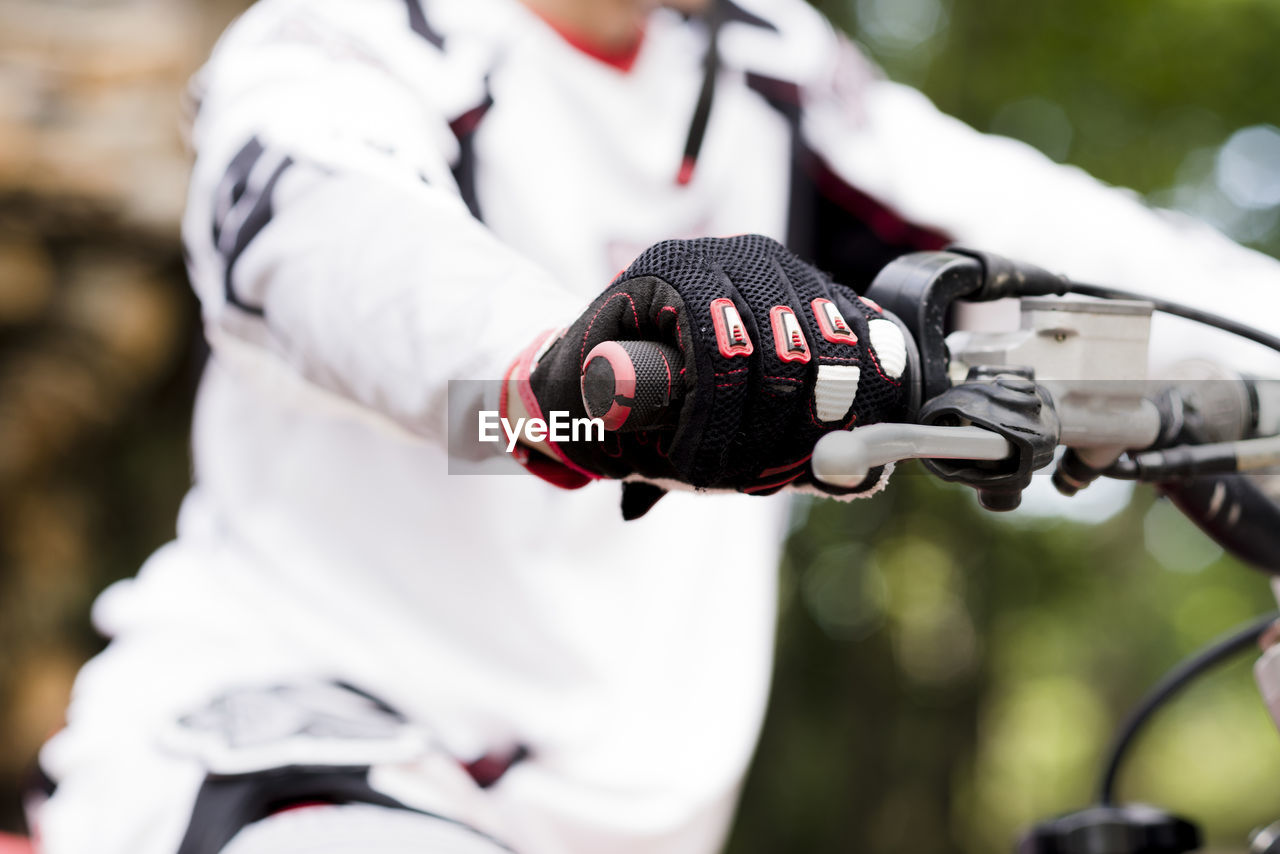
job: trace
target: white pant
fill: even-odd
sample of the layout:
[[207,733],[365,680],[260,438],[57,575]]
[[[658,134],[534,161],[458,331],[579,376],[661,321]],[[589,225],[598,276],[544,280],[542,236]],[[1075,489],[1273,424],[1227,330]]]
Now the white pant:
[[[191,615],[146,622],[116,639],[80,672],[65,728],[44,747],[40,762],[57,788],[32,816],[43,854],[176,854],[192,837],[194,816],[204,811],[204,826],[222,836],[216,844],[194,846],[202,854],[217,850],[239,830],[274,811],[270,786],[256,793],[258,813],[239,811],[244,820],[228,820],[207,811],[210,781],[270,775],[287,768],[335,769],[357,792],[296,789],[281,806],[295,800],[400,804],[410,809],[308,810],[317,814],[374,815],[387,822],[430,825],[440,837],[458,837],[457,828],[440,819],[427,821],[416,809],[484,828],[491,838],[504,836],[484,815],[486,794],[436,741],[429,728],[347,685],[359,685],[358,676],[327,667],[282,635],[263,635],[248,620],[222,626],[193,627]],[[295,821],[272,816],[252,833],[277,834]],[[439,848],[448,852],[503,850],[474,833],[485,846]],[[296,819],[299,825],[336,819]]]
[[447,821],[416,813],[362,805],[309,807],[279,814],[251,825],[239,833],[224,850],[224,854],[499,854],[510,850],[474,832]]
[[[180,850],[210,775],[233,776],[297,765],[368,770],[367,788],[407,807],[459,820],[524,852],[609,851],[615,854],[706,854],[719,848],[731,817],[738,768],[759,720],[749,712],[711,728],[735,685],[761,683],[769,635],[709,628],[697,643],[711,650],[730,649],[713,670],[694,668],[673,677],[668,655],[637,654],[609,664],[619,678],[597,682],[587,661],[566,684],[525,672],[520,659],[509,668],[512,691],[492,692],[496,679],[472,680],[465,669],[446,672],[436,664],[449,650],[387,635],[382,624],[314,611],[311,585],[284,586],[245,558],[245,550],[179,542],[158,551],[135,580],[105,592],[95,607],[95,621],[114,639],[106,651],[85,666],[77,680],[65,729],[45,746],[40,762],[57,789],[36,817],[45,854],[174,854]],[[533,752],[493,786],[482,790],[458,763],[523,747]],[[746,609],[718,594],[681,603],[681,612],[694,618],[709,607],[739,614],[744,628],[772,617],[761,601]],[[402,714],[399,718],[360,693],[343,694],[343,682],[375,696]],[[583,573],[579,587],[611,583],[599,573]],[[636,703],[618,703],[611,693],[617,684],[625,687]],[[531,694],[546,714],[523,720]],[[652,631],[653,643],[680,646],[661,631]],[[301,797],[305,801],[349,803],[347,798]],[[670,602],[650,601],[654,614],[664,613]]]

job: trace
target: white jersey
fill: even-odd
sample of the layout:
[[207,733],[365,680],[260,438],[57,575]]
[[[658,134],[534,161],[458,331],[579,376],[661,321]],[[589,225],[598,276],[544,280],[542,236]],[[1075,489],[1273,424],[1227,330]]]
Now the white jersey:
[[[183,509],[177,540],[101,601],[96,618],[118,640],[81,678],[68,730],[47,748],[43,762],[60,787],[43,820],[47,851],[173,852],[186,816],[134,818],[151,796],[131,791],[84,823],[84,801],[112,787],[109,765],[133,763],[188,805],[203,773],[168,759],[156,729],[236,685],[307,672],[357,685],[426,728],[435,746],[462,761],[523,747],[529,754],[480,798],[443,805],[526,852],[709,852],[721,843],[767,698],[783,499],[670,495],[640,522],[622,523],[614,482],[562,492],[496,455],[481,474],[450,474],[448,425],[472,425],[490,384],[540,331],[566,325],[642,248],[665,238],[757,232],[777,238],[855,286],[898,253],[958,240],[1082,277],[1212,305],[1226,288],[1242,307],[1275,298],[1278,265],[1190,222],[1179,222],[1011,140],[984,136],[937,112],[920,93],[887,81],[802,0],[725,2],[710,115],[695,159],[684,158],[703,81],[709,29],[670,10],[653,12],[637,55],[612,63],[584,52],[516,0],[263,0],[229,30],[198,80],[197,156],[183,233],[212,351],[194,423],[195,486]],[[413,802],[413,781],[400,780],[396,797]]]

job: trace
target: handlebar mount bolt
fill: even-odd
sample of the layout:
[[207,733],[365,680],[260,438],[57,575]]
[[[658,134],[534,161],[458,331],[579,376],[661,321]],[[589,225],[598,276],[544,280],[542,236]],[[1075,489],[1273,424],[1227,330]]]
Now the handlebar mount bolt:
[[985,509],[996,512],[1007,512],[1017,509],[1021,503],[1021,491],[978,490],[978,499],[981,506]]

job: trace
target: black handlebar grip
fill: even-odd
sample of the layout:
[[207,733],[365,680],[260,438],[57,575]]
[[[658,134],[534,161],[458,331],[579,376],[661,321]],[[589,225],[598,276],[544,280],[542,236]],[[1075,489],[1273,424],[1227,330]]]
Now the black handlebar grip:
[[648,341],[607,341],[599,344],[589,352],[583,365],[581,384],[582,399],[589,417],[601,419],[608,431],[635,431],[662,426],[683,393],[681,373],[684,365],[682,354],[672,347]]

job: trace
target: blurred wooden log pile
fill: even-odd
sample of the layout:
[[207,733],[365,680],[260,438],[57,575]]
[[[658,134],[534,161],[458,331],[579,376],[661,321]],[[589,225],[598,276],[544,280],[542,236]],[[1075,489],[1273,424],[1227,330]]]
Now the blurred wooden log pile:
[[[186,411],[196,313],[182,276],[178,227],[189,163],[182,135],[184,86],[216,35],[242,3],[168,0],[0,0],[0,745],[0,830],[14,822],[13,782],[60,718],[75,670],[87,652],[86,606],[98,589],[157,543],[143,542],[172,527],[173,494],[185,479],[186,461],[178,453],[147,454],[148,446],[182,449],[184,417],[164,419],[155,410]],[[152,506],[131,498],[143,486],[119,475],[123,456],[147,461],[130,477],[169,484]]]

